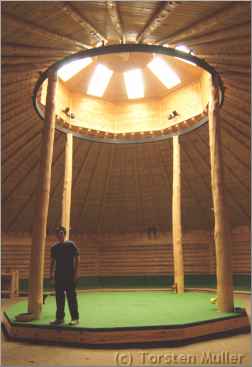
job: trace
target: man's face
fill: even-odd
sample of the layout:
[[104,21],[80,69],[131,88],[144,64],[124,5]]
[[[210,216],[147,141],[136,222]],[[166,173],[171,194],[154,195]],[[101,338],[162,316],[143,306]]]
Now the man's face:
[[64,241],[65,235],[63,230],[61,230],[56,233],[58,234],[56,234],[59,241],[62,242]]

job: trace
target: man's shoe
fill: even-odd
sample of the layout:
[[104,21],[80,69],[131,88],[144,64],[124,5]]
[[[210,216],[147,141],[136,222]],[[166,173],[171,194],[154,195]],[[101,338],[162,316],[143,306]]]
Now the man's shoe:
[[69,324],[70,326],[74,326],[79,324],[79,320],[77,318],[76,320],[72,320]]
[[50,322],[50,325],[54,325],[55,326],[64,324],[64,319],[57,319],[55,320]]

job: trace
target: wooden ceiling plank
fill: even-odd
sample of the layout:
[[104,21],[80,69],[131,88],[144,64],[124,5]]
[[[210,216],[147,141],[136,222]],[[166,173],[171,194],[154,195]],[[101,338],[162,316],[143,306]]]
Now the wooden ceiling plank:
[[113,167],[113,164],[115,156],[115,145],[111,144],[110,150],[111,150],[109,155],[108,164],[106,170],[105,178],[103,186],[103,190],[101,199],[99,207],[99,211],[97,221],[97,233],[102,233],[102,231],[104,223],[104,212],[105,206],[106,196],[108,192],[110,179],[111,177],[111,171]]
[[228,145],[227,146],[224,142],[222,143],[224,150],[226,150],[242,167],[247,171],[251,170],[250,169],[249,165],[243,160],[239,157],[234,149],[230,149]]
[[233,64],[237,66],[241,65],[245,65],[249,66],[250,64],[250,55],[241,55],[235,54],[227,55],[218,53],[216,54],[197,54],[197,58],[198,57],[202,59],[206,59],[204,60],[212,65],[212,62],[218,64],[226,64],[233,65]]
[[[209,201],[208,208],[208,213],[206,212],[206,208],[202,205],[202,201],[200,198],[198,190],[195,190],[193,184],[191,184],[190,180],[187,175],[187,170],[183,168],[182,173],[182,186],[184,183],[186,192],[190,192],[191,194],[192,199],[195,203],[197,205],[194,205],[200,209],[199,221],[200,220],[202,221],[205,217],[209,215],[209,222],[210,220],[210,216],[211,216],[209,212],[210,203]],[[184,151],[184,144],[181,144],[182,150],[181,148],[182,153],[181,157],[182,156],[186,157],[187,162],[189,162],[189,163],[192,168],[196,173],[197,175],[197,171],[195,171],[195,166],[188,156]],[[182,159],[182,165],[183,163],[183,157]],[[183,204],[182,202],[182,206],[183,208]],[[210,229],[210,225],[209,223],[209,227]]]
[[[2,143],[7,135],[13,131],[18,127],[27,121],[28,121],[29,124],[30,122],[31,117],[32,119],[32,115],[24,115],[22,119],[21,120],[17,119],[15,119],[15,122],[11,124],[3,124],[2,126],[1,133]],[[2,128],[6,128],[5,130]],[[8,125],[8,129],[7,127]]]
[[30,161],[30,159],[34,150],[38,143],[39,146],[40,140],[35,138],[34,143],[31,147],[31,149],[27,149],[29,150],[22,156],[22,160],[21,161],[17,161],[17,164],[12,167],[12,168],[3,179],[2,181],[2,185],[4,185],[6,182],[16,171],[18,169],[25,163],[28,161]]
[[63,2],[62,8],[61,9],[78,24],[89,34],[97,39],[97,41],[101,41],[105,43],[106,45],[107,41],[107,38],[101,33],[89,22],[84,17],[80,15],[76,9],[68,2]]
[[242,85],[236,81],[231,79],[223,79],[224,83],[224,87],[227,87],[227,91],[229,87],[232,91],[232,94],[234,90],[235,91],[246,94],[250,100],[250,85],[248,82],[245,86],[244,84]]
[[[249,120],[250,112],[250,105],[248,100],[239,98],[234,95],[229,94],[225,93],[225,100],[227,103],[227,105],[230,105],[239,106],[239,108],[237,108],[237,111],[241,111],[246,113],[248,115],[248,119],[246,119],[247,121]],[[244,124],[247,125],[247,123]],[[244,122],[243,120],[242,122]]]
[[227,71],[228,72],[232,71],[233,73],[250,74],[251,70],[250,71],[250,66],[236,65],[231,64],[227,63],[223,63],[219,61],[217,63],[216,61],[213,63],[211,63],[211,67],[212,65],[217,71],[221,71],[223,72]]
[[32,56],[16,56],[12,57],[8,56],[3,56],[2,55],[1,60],[2,65],[16,65],[23,64],[21,65],[30,64],[39,64],[44,62],[47,63],[52,63],[56,62],[60,58],[51,56],[52,57],[44,56],[40,56],[36,57]]
[[126,42],[126,38],[124,33],[123,30],[117,3],[117,1],[108,0],[107,2],[106,0],[107,9],[111,19],[111,21],[117,33],[120,37],[122,43],[124,43]]
[[91,147],[93,146],[91,142],[88,142],[88,147],[86,152],[85,153],[83,160],[80,165],[80,169],[78,170],[76,175],[75,176],[73,180],[73,192],[75,192],[74,188],[76,187],[78,181],[81,176],[81,174],[84,170],[85,173],[86,164],[87,166],[88,158],[90,157]]
[[[246,218],[247,219],[249,215],[248,214],[247,212],[236,199],[234,193],[232,193],[226,186],[225,190],[228,196],[228,200],[232,203],[234,207],[239,209],[240,211]],[[210,170],[210,163],[201,156],[201,152],[196,145],[193,145],[193,148],[197,151],[198,155],[198,157],[206,167]],[[205,145],[208,146],[208,144]],[[223,128],[223,125],[222,126]]]
[[245,101],[248,103],[250,103],[250,93],[247,92],[242,89],[238,88],[239,87],[238,85],[236,86],[226,82],[225,80],[224,84],[225,92],[225,97],[230,97],[240,101]]
[[[235,172],[227,162],[228,161],[224,160],[224,170],[226,167],[226,169],[230,174],[232,177],[236,179],[236,180],[239,184],[241,186],[245,189],[248,194],[250,189],[247,184],[241,180],[239,175]],[[203,145],[208,144],[208,142],[199,134],[197,134],[199,138],[199,139]]]
[[188,46],[206,45],[208,43],[212,43],[217,41],[221,41],[225,42],[231,40],[233,41],[234,39],[239,38],[249,37],[250,35],[250,22],[246,22],[236,25],[231,25],[221,30],[215,31],[203,36],[191,38],[192,39],[187,39],[186,44]]
[[28,81],[31,82],[31,83],[36,81],[37,79],[34,75],[34,74],[29,75],[28,73],[27,75],[20,80],[15,79],[15,80],[8,81],[7,78],[5,80],[4,77],[8,76],[6,75],[2,75],[2,81],[1,79],[2,85],[2,89],[9,88],[7,87],[12,87],[16,84],[23,83]]
[[3,161],[2,159],[2,167],[9,161],[15,157],[18,153],[21,154],[23,149],[29,145],[38,135],[42,133],[42,129],[40,129],[40,130],[36,132],[30,137],[24,140],[21,145],[16,146],[16,147],[13,151],[13,152],[8,155]]
[[[20,208],[14,217],[10,220],[8,225],[7,226],[7,232],[9,232],[12,227],[16,222],[27,206],[33,199],[34,196],[37,190],[37,184],[35,184],[35,186],[33,190],[31,192],[27,199],[24,203]],[[56,159],[56,160],[53,161],[52,166],[53,167],[58,160],[61,155],[63,154],[64,150],[63,148]],[[54,194],[52,193],[50,196],[50,199],[51,201]],[[59,186],[59,181],[57,184],[58,184],[57,186]],[[55,190],[55,187],[56,185],[55,184],[54,188]],[[57,137],[56,138],[57,140]],[[40,159],[39,160],[40,162]]]
[[226,113],[231,115],[237,119],[242,123],[247,126],[251,123],[250,122],[251,116],[249,112],[244,111],[244,109],[240,108],[237,106],[234,107],[234,104],[227,99],[226,99],[222,109],[226,112]]
[[[144,207],[143,202],[142,192],[141,187],[139,167],[139,145],[136,144],[135,148],[134,161],[134,168],[135,180],[136,194],[137,212],[138,226],[139,230],[144,230],[144,226],[143,207]],[[121,176],[122,178],[122,173]]]
[[165,20],[171,15],[180,2],[176,1],[164,1],[158,10],[154,12],[154,13],[150,18],[143,30],[137,37],[137,42],[140,43],[158,28],[162,25]]
[[[2,111],[2,122],[9,121],[13,119],[13,117],[16,118],[17,116],[22,114],[25,113],[27,114],[28,109],[32,107],[32,103],[31,100],[29,104],[29,102],[23,103],[19,103],[15,105],[15,111],[12,106],[10,113],[8,110]],[[21,106],[21,110],[20,108]]]
[[22,27],[22,31],[24,32],[28,32],[35,33],[43,38],[48,38],[58,43],[59,42],[65,42],[70,43],[75,47],[79,49],[87,49],[91,48],[91,46],[73,39],[67,36],[64,36],[48,30],[41,27],[31,22],[26,21],[8,13],[5,13],[5,18],[6,16],[7,21],[18,27]]
[[219,11],[207,17],[196,22],[185,28],[178,31],[157,42],[160,44],[166,44],[164,43],[172,44],[176,44],[180,42],[202,34],[211,32],[211,31],[216,29],[217,24],[223,22],[223,19],[228,20],[233,18],[241,13],[241,3],[232,3],[234,4],[229,4]]
[[31,71],[33,72],[42,71],[49,67],[50,63],[48,62],[42,63],[44,62],[35,64],[31,63],[13,64],[9,64],[3,65],[2,70],[2,72],[7,73],[19,73],[17,74],[24,73],[30,73]]
[[37,130],[37,126],[33,126],[33,128],[32,129],[29,123],[26,127],[26,129],[22,128],[25,127],[21,125],[22,129],[22,134],[15,136],[9,143],[9,141],[2,145],[2,151],[9,150],[11,150],[12,146],[16,144],[16,143],[23,135],[27,135],[30,131],[35,130]]
[[81,203],[79,213],[77,211],[76,218],[76,223],[78,222],[80,230],[82,229],[82,227],[81,222],[82,218],[85,214],[86,209],[89,195],[90,194],[92,181],[98,166],[100,156],[103,156],[102,152],[104,147],[104,145],[95,145],[99,147],[96,157],[95,162],[93,166],[90,174],[88,180],[88,185],[86,193],[84,198]]
[[9,43],[7,42],[8,43],[3,43],[2,48],[2,55],[5,56],[51,56],[49,55],[62,57],[73,54],[75,51],[71,50],[56,48],[41,47],[37,47],[32,45],[22,44]]
[[[28,102],[28,98],[32,99],[31,98],[31,95],[27,95],[25,94],[20,96],[20,94],[16,98],[12,98],[11,100],[4,99],[3,103],[2,104],[2,114],[8,114],[9,111],[11,111],[17,107],[25,104]],[[32,101],[30,99],[30,101],[32,105]],[[20,91],[18,92],[20,93]]]
[[[233,203],[233,206],[239,209],[242,214],[246,217],[246,219],[250,218],[249,214],[238,201],[236,198],[238,196],[231,192],[231,190],[226,187],[225,186],[225,190],[228,196],[227,201],[229,200],[229,201]],[[204,145],[208,146],[208,142],[204,141],[201,137],[201,141]],[[205,163],[210,169],[210,162],[209,164],[206,160]],[[196,146],[193,147],[196,149]],[[200,152],[199,150],[198,152]]]
[[229,129],[228,125],[223,126],[222,124],[222,127],[223,131],[224,131],[230,136],[234,139],[235,142],[239,143],[242,148],[247,150],[250,151],[250,147],[249,144],[248,144],[235,133]]

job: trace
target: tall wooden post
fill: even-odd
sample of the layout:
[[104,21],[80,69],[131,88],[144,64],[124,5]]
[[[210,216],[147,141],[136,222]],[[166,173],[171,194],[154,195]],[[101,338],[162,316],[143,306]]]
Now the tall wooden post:
[[51,181],[51,170],[53,154],[53,150],[55,130],[55,110],[56,98],[57,74],[53,71],[51,71],[48,76],[48,86],[46,102],[45,118],[42,136],[41,158],[40,165],[40,170],[38,176],[38,188],[32,238],[32,243],[30,264],[29,287],[29,296],[28,311],[33,319],[39,319],[41,314],[43,299],[44,258],[46,239],[47,220],[48,214],[49,201]]
[[172,224],[173,246],[174,272],[174,282],[178,293],[184,293],[184,273],[183,250],[182,242],[181,205],[181,168],[180,147],[179,136],[174,136],[173,139],[173,185],[172,208]]
[[71,206],[71,201],[72,179],[72,171],[73,149],[73,137],[71,133],[67,133],[66,135],[65,152],[65,163],[64,182],[63,189],[62,206],[61,221],[61,225],[65,227],[66,229],[66,239],[69,239],[70,220]]
[[232,272],[232,248],[231,235],[225,208],[225,206],[222,154],[221,148],[220,131],[220,125],[218,99],[218,91],[213,78],[212,80],[210,89],[209,108],[209,138],[210,152],[211,174],[211,181],[215,223],[214,228],[214,235],[216,255],[217,294],[217,304],[220,311],[225,312],[229,312],[233,311],[233,295]]

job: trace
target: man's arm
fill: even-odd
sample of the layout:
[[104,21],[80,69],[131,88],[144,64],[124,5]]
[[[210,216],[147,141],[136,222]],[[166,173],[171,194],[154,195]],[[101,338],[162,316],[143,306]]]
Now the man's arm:
[[80,273],[79,275],[80,261],[80,257],[81,256],[78,255],[74,256],[74,281],[77,281],[79,277]]

